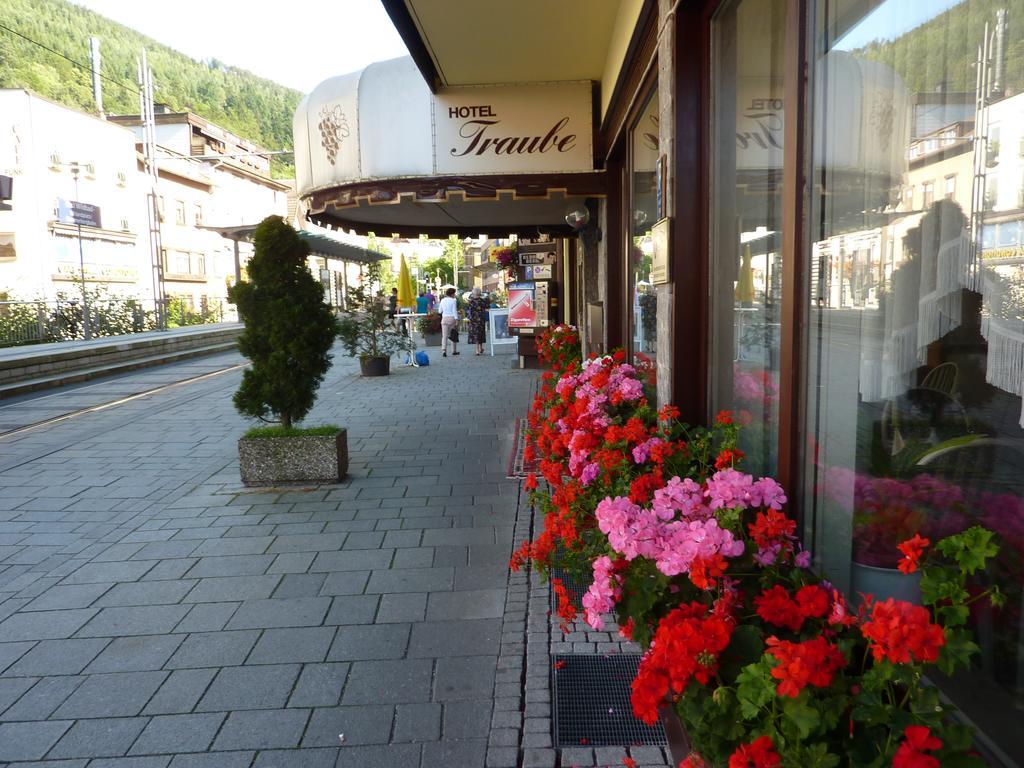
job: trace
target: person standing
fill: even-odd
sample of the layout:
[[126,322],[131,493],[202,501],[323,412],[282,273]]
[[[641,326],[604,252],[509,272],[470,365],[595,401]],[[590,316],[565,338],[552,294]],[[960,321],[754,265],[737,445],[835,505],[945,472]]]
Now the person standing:
[[421,315],[429,313],[429,300],[424,291],[420,291],[416,299],[416,313]]
[[437,298],[432,289],[428,287],[426,295],[427,301],[427,312],[429,313],[434,311],[437,303]]
[[476,355],[483,355],[483,346],[486,341],[486,321],[488,302],[482,295],[480,287],[474,287],[470,298],[467,303],[467,312],[469,324],[468,333],[468,342],[476,344]]
[[449,288],[439,303],[438,309],[441,315],[441,320],[443,340],[443,357],[447,357],[448,344],[451,340],[453,351],[453,356],[459,355],[458,348],[458,332],[459,312],[454,288]]

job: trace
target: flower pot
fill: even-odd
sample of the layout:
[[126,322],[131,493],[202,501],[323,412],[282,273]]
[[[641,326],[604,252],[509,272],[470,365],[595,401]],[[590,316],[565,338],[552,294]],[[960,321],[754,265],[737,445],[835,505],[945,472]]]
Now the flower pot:
[[242,483],[251,486],[271,486],[283,483],[305,482],[336,483],[345,477],[348,465],[347,430],[342,429],[333,435],[309,435],[282,437],[242,437],[238,443],[240,468]]
[[690,755],[692,748],[685,726],[677,714],[673,705],[669,702],[659,710],[659,714],[666,734],[668,751],[672,759],[672,765],[677,765]]
[[423,333],[424,342],[424,346],[429,347],[440,347],[442,343],[442,333],[439,332],[435,333]]
[[376,377],[389,375],[389,371],[390,357],[378,356],[376,357],[366,357],[360,358],[360,362],[361,374],[366,377]]
[[872,595],[876,600],[883,601],[891,597],[896,599],[920,604],[921,599],[920,582],[920,572],[905,574],[895,568],[884,568],[853,562],[851,566],[851,594],[855,596],[861,593]]

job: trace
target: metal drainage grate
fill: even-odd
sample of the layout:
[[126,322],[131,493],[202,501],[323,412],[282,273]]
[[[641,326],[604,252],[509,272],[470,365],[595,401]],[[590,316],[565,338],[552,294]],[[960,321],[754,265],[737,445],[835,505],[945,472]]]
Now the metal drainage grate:
[[[582,599],[590,587],[590,583],[584,583],[572,577],[563,571],[557,570],[552,570],[551,575],[551,579],[559,579],[568,592],[572,600],[573,605],[579,609],[582,605]],[[553,589],[550,592],[550,602],[552,613],[557,610],[558,601]]]
[[528,438],[528,425],[526,419],[518,418],[515,422],[512,452],[509,460],[507,476],[510,479],[523,479],[531,472],[535,471],[535,462],[531,462],[528,466],[524,461],[524,451]]
[[634,717],[630,703],[630,686],[637,672],[641,656],[634,654],[617,654],[608,656],[594,655],[553,655],[552,660],[555,746],[560,748],[584,745],[595,746],[664,746],[668,742],[661,722],[651,727]]

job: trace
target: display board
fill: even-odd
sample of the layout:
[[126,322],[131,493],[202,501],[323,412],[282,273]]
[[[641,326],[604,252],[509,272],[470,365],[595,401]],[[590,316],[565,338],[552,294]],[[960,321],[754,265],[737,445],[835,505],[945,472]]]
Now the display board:
[[494,356],[494,348],[496,345],[517,344],[517,337],[512,334],[509,327],[509,308],[491,308],[489,311],[489,322],[490,328],[489,339],[491,356]]

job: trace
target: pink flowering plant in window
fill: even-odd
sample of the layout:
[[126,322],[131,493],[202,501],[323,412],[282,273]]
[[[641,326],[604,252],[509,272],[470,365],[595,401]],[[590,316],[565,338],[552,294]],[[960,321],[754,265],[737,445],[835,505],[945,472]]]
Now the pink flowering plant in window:
[[528,459],[537,468],[524,484],[545,518],[542,532],[513,555],[511,566],[563,572],[590,585],[578,606],[560,582],[554,584],[565,629],[578,617],[600,629],[612,613],[621,633],[646,649],[631,693],[635,716],[650,723],[669,707],[684,723],[694,751],[683,763],[688,766],[796,766],[814,768],[840,766],[914,768],[983,765],[970,751],[971,729],[953,722],[936,689],[921,683],[930,664],[948,674],[969,663],[977,648],[966,625],[972,606],[981,602],[1002,603],[998,587],[984,583],[986,566],[998,551],[995,534],[977,525],[936,543],[919,534],[899,543],[894,554],[905,574],[920,571],[924,605],[857,595],[852,601],[814,571],[812,556],[802,545],[796,522],[786,514],[787,494],[775,479],[742,472],[743,453],[737,446],[740,429],[732,412],[721,412],[710,426],[694,428],[681,423],[675,407],[653,408],[640,373],[620,354],[583,360],[553,356],[559,363],[547,373],[530,415]]

